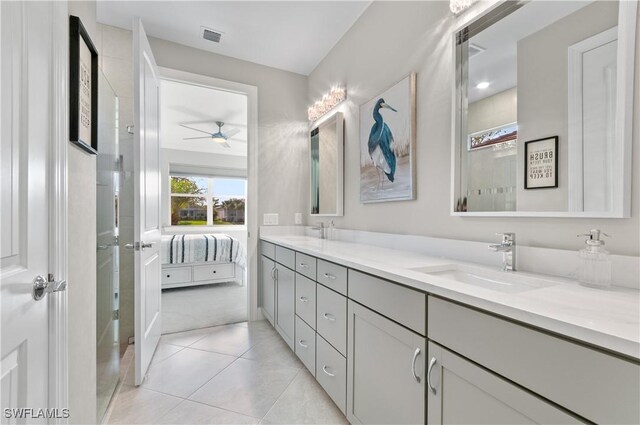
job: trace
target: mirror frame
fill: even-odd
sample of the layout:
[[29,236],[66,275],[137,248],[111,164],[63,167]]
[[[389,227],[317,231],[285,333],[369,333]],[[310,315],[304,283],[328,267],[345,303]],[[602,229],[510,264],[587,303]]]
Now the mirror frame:
[[465,217],[557,217],[580,218],[631,218],[633,121],[636,35],[638,1],[619,0],[618,23],[618,42],[616,102],[616,112],[615,135],[616,140],[623,140],[624,146],[615,159],[619,178],[623,179],[623,184],[614,186],[615,199],[612,212],[548,211],[497,211],[455,212],[455,206],[460,180],[458,171],[460,166],[461,130],[467,111],[462,111],[464,88],[461,83],[466,69],[458,60],[458,38],[460,33],[471,24],[501,18],[505,11],[520,7],[532,0],[497,0],[489,3],[478,2],[457,18],[451,36],[453,65],[455,70],[452,85],[452,118],[450,215]]
[[336,212],[332,214],[313,214],[311,211],[313,193],[311,189],[311,181],[312,159],[309,151],[309,204],[311,217],[342,217],[344,214],[344,113],[337,111],[336,112],[328,114],[312,124],[309,130],[309,147],[311,142],[311,132],[322,125],[335,119],[336,134],[338,151],[336,157],[336,175],[337,179],[336,188]]

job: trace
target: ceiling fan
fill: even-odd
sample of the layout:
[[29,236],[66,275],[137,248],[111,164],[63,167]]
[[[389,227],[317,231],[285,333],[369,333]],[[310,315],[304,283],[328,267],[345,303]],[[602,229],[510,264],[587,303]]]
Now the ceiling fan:
[[182,138],[185,140],[210,139],[215,142],[221,144],[229,149],[231,147],[227,140],[235,135],[241,131],[237,128],[233,128],[223,134],[222,127],[226,124],[221,121],[216,121],[216,125],[218,126],[218,130],[216,133],[212,133],[203,130],[188,126],[184,124],[179,124],[183,127],[196,131],[209,135],[205,137],[205,136]]

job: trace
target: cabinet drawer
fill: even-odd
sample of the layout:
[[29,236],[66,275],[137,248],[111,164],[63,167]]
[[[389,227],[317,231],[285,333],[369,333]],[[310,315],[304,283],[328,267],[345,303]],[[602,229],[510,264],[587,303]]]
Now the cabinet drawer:
[[318,334],[316,340],[316,379],[344,414],[346,410],[346,359]]
[[305,277],[300,274],[296,273],[296,287],[295,310],[296,314],[315,330],[316,327],[316,282],[313,281]]
[[347,294],[347,268],[322,260],[318,259],[317,264],[317,282],[318,282],[346,296]]
[[347,323],[347,298],[321,285],[317,285],[316,292],[317,301],[316,328],[318,333],[338,350],[341,354],[346,355]]
[[230,263],[225,264],[219,264],[196,266],[193,267],[193,280],[198,281],[211,280],[218,279],[235,278],[234,268],[234,264]]
[[295,271],[295,251],[276,245],[275,248],[275,261]]
[[162,269],[162,284],[170,284],[187,282],[191,281],[191,267],[179,267],[175,268],[170,268]]
[[428,316],[428,338],[479,364],[591,421],[598,423],[640,423],[640,365],[564,339],[485,313],[434,297],[429,297]]
[[422,335],[426,335],[426,294],[400,285],[353,270],[348,270],[348,297],[377,312],[409,328]]
[[311,256],[296,252],[296,259],[295,270],[313,280],[316,280],[316,258]]
[[299,317],[296,316],[295,321],[295,330],[296,334],[295,343],[295,352],[296,354],[311,373],[311,374],[315,376],[316,370],[316,333],[312,328]]
[[271,243],[265,241],[261,241],[261,254],[273,260],[275,260],[276,256],[275,255],[275,245]]

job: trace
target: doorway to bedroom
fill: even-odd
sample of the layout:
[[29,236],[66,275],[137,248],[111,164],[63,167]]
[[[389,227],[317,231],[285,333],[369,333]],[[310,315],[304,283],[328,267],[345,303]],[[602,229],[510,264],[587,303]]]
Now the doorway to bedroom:
[[248,317],[248,240],[247,215],[249,199],[248,168],[248,95],[226,89],[172,79],[162,79],[161,84],[161,115],[162,231],[162,264],[161,317],[163,334],[247,321]]

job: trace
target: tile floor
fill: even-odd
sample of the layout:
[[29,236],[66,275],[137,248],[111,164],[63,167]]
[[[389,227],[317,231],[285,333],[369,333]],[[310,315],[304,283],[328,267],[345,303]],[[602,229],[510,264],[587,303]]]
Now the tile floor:
[[348,424],[344,416],[267,321],[262,321],[207,328],[162,336],[145,381],[141,387],[133,386],[133,346],[129,347],[122,361],[121,372],[121,384],[110,407],[106,424]]

